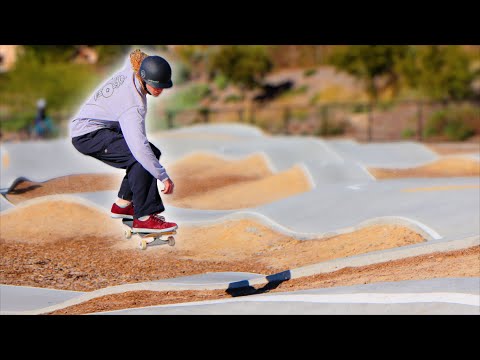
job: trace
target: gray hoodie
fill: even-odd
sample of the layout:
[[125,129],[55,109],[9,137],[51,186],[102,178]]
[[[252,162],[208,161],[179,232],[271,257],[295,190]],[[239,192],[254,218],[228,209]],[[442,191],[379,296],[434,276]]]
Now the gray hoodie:
[[112,122],[117,122],[121,129],[127,144],[135,159],[153,176],[162,181],[168,179],[168,174],[151,149],[146,135],[145,120],[147,109],[146,93],[134,73],[129,60],[125,62],[125,67],[116,73],[99,87],[93,93],[81,107],[70,123],[70,134],[72,138],[86,134],[102,128],[112,127]]

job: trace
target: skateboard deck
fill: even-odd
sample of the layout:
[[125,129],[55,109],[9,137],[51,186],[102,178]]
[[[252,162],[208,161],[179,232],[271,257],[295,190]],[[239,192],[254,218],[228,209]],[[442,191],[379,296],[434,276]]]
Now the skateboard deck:
[[122,219],[122,223],[128,227],[125,230],[125,238],[129,239],[135,234],[140,236],[141,238],[138,245],[140,249],[145,250],[149,246],[153,246],[167,244],[170,246],[175,246],[175,239],[173,235],[177,234],[176,233],[176,229],[174,230],[163,232],[138,232],[133,229],[133,219]]

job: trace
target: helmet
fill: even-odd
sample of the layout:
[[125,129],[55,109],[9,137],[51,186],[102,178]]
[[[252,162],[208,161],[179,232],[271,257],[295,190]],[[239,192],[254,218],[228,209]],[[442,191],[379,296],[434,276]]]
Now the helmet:
[[140,68],[140,75],[143,80],[149,85],[155,88],[169,88],[173,86],[171,78],[171,68],[167,61],[163,58],[159,56],[147,56],[142,62]]

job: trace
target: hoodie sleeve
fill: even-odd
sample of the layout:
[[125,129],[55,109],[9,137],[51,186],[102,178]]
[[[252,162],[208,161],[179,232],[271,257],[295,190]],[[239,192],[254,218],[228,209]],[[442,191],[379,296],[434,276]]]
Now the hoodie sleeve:
[[153,176],[161,181],[168,179],[169,177],[164,167],[160,163],[153,152],[146,136],[145,121],[142,115],[142,109],[138,107],[132,107],[124,112],[118,119],[123,135],[130,150],[137,161]]

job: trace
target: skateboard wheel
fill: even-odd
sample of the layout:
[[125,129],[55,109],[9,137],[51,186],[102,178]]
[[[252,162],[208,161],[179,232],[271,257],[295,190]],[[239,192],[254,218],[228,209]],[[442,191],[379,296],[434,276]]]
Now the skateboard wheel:
[[130,239],[132,236],[132,231],[130,229],[126,229],[124,233],[126,239]]
[[147,241],[143,239],[142,240],[141,239],[139,243],[139,247],[141,250],[145,250],[147,247]]
[[170,246],[174,246],[175,244],[175,240],[173,236],[169,236],[168,239],[168,245]]

